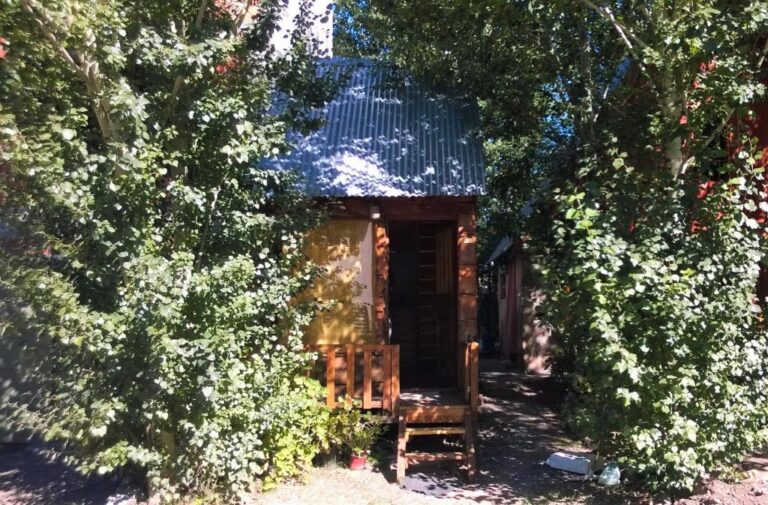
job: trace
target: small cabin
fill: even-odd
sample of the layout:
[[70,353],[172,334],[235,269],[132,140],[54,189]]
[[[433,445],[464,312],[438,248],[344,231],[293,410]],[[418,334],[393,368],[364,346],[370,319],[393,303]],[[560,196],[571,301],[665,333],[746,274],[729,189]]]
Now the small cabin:
[[556,340],[551,330],[542,320],[539,313],[540,307],[545,299],[545,294],[536,278],[529,256],[524,252],[521,242],[504,236],[495,247],[485,264],[484,269],[489,275],[488,284],[491,289],[490,297],[485,299],[494,304],[493,316],[484,330],[492,332],[496,335],[496,355],[511,362],[515,367],[529,375],[542,375],[550,373],[550,363]]
[[[365,409],[380,409],[401,425],[401,440],[426,433],[437,424],[457,432],[472,424],[477,412],[477,302],[478,298],[476,217],[477,197],[485,191],[482,141],[477,135],[478,107],[449,94],[433,92],[389,66],[369,61],[334,58],[320,61],[320,73],[342,81],[339,91],[321,113],[325,125],[310,134],[290,134],[295,151],[272,162],[277,168],[297,170],[303,177],[303,190],[330,210],[329,220],[309,235],[307,257],[326,271],[311,289],[317,300],[334,300],[332,308],[319,314],[306,332],[306,347],[317,352],[316,375],[326,386],[329,406],[346,394],[359,399]],[[411,455],[403,449],[398,474],[411,462],[436,455]],[[469,461],[468,452],[451,456]]]

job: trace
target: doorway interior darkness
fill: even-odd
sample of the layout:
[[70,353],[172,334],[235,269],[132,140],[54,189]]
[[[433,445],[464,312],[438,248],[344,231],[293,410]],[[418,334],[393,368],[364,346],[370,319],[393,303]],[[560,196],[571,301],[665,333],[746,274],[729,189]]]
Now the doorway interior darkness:
[[387,226],[390,239],[390,253],[388,286],[390,327],[390,343],[400,345],[401,384],[403,388],[450,388],[456,385],[457,351],[456,328],[457,322],[455,221],[390,221]]

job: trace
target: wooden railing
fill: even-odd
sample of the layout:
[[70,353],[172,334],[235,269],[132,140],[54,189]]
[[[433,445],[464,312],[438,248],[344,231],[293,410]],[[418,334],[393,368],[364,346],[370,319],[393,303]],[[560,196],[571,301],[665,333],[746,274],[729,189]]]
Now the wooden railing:
[[327,390],[326,401],[328,406],[335,407],[340,397],[348,396],[360,400],[363,409],[382,409],[393,414],[397,414],[400,391],[399,354],[399,345],[322,345],[312,346],[307,350],[319,353],[314,369],[314,376],[325,383]]
[[479,404],[479,344],[476,342],[468,342],[465,346],[463,356],[463,383],[465,399],[470,405],[473,416],[477,415]]

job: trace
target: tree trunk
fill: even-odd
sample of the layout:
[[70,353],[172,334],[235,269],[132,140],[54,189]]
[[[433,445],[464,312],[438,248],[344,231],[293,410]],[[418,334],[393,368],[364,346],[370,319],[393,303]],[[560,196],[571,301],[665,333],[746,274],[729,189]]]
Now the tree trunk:
[[[670,69],[663,72],[661,84],[663,96],[662,97],[662,111],[667,124],[672,125],[676,124],[679,120],[682,112],[682,94],[678,88],[678,84],[673,71]],[[667,167],[675,180],[680,174],[683,164],[682,140],[681,136],[677,135],[667,141],[664,145],[664,151],[667,162]]]
[[591,68],[591,46],[589,38],[589,33],[584,20],[588,10],[584,9],[583,15],[577,15],[579,27],[579,82],[577,86],[581,87],[580,92],[576,98],[576,102],[579,112],[576,118],[577,124],[575,125],[577,133],[580,138],[582,146],[592,144],[594,137],[594,132],[593,123],[594,115],[593,82]]

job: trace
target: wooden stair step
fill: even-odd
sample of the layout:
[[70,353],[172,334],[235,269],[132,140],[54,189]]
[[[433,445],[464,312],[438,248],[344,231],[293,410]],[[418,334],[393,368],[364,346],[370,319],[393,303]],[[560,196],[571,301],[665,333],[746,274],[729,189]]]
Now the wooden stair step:
[[463,435],[466,431],[464,426],[450,426],[446,427],[418,427],[406,428],[406,433],[409,437],[418,436],[441,435],[449,435],[456,434]]
[[421,462],[444,461],[460,461],[466,459],[465,453],[458,451],[454,451],[450,452],[416,452],[406,453],[406,457],[409,463],[412,462]]

